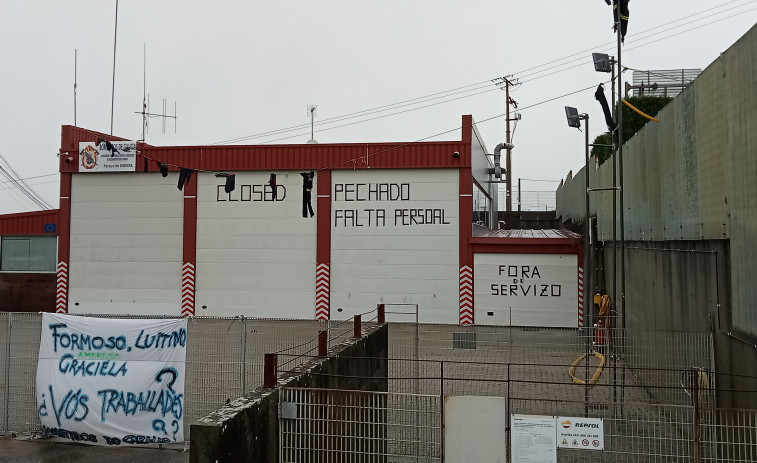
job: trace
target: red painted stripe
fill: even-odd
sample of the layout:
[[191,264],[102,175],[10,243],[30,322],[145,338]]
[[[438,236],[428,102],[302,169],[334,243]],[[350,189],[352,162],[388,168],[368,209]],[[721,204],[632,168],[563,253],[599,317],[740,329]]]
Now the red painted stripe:
[[57,228],[58,232],[58,251],[57,266],[56,270],[57,274],[56,283],[57,290],[56,297],[56,313],[68,313],[68,297],[70,245],[71,203],[72,179],[72,173],[60,173],[60,209]]
[[316,208],[316,226],[317,240],[316,257],[315,314],[317,320],[328,320],[330,316],[330,262],[331,240],[331,170],[326,169],[318,172],[316,189],[317,193]]
[[181,300],[181,312],[183,316],[190,316],[195,314],[195,291],[196,279],[195,275],[196,257],[197,227],[197,187],[198,175],[193,175],[183,189],[184,196],[183,231],[183,252],[182,275]]
[[461,266],[459,273],[460,277],[459,278],[459,323],[462,325],[466,325],[473,324],[473,280],[472,269],[468,266]]

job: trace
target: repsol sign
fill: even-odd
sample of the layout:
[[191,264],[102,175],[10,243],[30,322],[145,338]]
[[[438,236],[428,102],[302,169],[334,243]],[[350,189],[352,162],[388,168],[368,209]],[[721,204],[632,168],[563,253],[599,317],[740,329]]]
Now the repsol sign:
[[276,185],[276,192],[275,196],[273,186],[267,184],[245,184],[237,185],[236,189],[228,193],[225,192],[225,185],[217,185],[217,202],[233,201],[250,202],[279,202],[285,199],[287,192],[285,185]]
[[593,423],[582,423],[578,422],[580,423],[575,423],[574,426],[576,428],[590,428],[597,429],[599,428],[599,424]]

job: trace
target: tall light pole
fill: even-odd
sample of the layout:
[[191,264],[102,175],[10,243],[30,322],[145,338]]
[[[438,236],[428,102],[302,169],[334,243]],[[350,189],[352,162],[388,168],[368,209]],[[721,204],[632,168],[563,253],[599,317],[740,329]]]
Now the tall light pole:
[[[612,273],[613,283],[611,300],[614,307],[617,303],[617,285],[618,281],[617,274],[617,242],[617,191],[618,187],[617,172],[617,156],[613,156],[612,161],[612,191],[613,195],[612,218],[612,240],[613,244]],[[611,96],[612,94],[611,105],[612,111],[615,112],[615,91],[614,87],[615,77],[615,59],[607,54],[597,53],[593,53],[592,55],[596,72],[611,73]],[[614,130],[619,131],[619,126]]]
[[[622,327],[625,331],[626,326],[625,287],[625,240],[624,217],[624,199],[623,164],[622,148],[623,146],[623,126],[622,109],[617,109],[618,139],[618,148],[617,152],[620,195],[619,205],[620,213],[620,255],[621,261],[620,265],[621,269],[621,307]],[[623,99],[622,72],[622,57],[621,52],[623,39],[621,29],[621,12],[618,11],[616,26],[617,52],[617,62],[618,70],[617,77],[618,83],[617,92],[619,101]]]
[[[589,175],[590,159],[589,146],[589,114],[579,114],[576,108],[566,106],[565,109],[568,125],[580,129],[580,120],[586,121],[585,134],[585,214],[584,261],[584,281],[582,298],[583,308],[583,328],[591,327],[592,312],[593,302],[591,301],[592,295],[591,276],[592,272],[591,255],[591,228],[590,224]],[[585,375],[585,416],[589,417],[589,394],[588,390],[589,376],[589,339],[590,335],[587,330],[584,335],[585,337],[585,354],[586,358]]]
[[591,248],[590,204],[589,197],[589,170],[590,166],[589,139],[589,114],[579,114],[576,108],[566,106],[565,108],[568,126],[580,129],[580,120],[586,121],[585,134],[585,216],[584,220],[585,224],[584,249],[584,279],[582,303],[583,303],[583,327],[591,326],[592,307],[593,303],[591,300],[593,291],[591,283],[592,279]]

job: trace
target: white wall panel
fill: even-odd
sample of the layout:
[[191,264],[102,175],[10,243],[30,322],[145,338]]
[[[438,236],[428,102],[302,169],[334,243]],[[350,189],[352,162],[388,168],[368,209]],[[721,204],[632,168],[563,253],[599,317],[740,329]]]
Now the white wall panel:
[[[316,217],[302,218],[302,177],[299,172],[277,172],[278,196],[274,202],[268,182],[270,173],[266,172],[240,172],[235,175],[236,190],[229,194],[223,192],[224,179],[203,173],[199,175],[198,194],[196,314],[212,316],[237,316],[292,318],[315,318]],[[313,186],[311,203],[316,214],[316,178]]]
[[445,456],[447,462],[472,462],[503,463],[507,461],[507,399],[502,397],[454,396],[445,396],[444,417],[445,425],[444,430]]
[[182,253],[183,193],[176,188],[176,178],[163,179],[159,174],[126,173],[74,174],[72,184],[71,211],[69,313],[159,314],[180,315],[180,296]]
[[563,327],[578,327],[577,255],[571,254],[490,254],[476,253],[474,257],[474,306],[476,323],[481,324],[525,326]]
[[[336,171],[332,173],[332,200],[331,223],[332,237],[331,260],[331,318],[344,319],[356,314],[372,310],[380,303],[391,304],[419,304],[421,322],[457,323],[459,318],[458,290],[459,269],[459,172],[453,169],[391,170],[372,169],[356,171]],[[386,184],[398,186],[406,193],[396,198],[370,193],[370,188]],[[436,223],[426,224],[418,216],[418,211],[432,210],[429,217]],[[383,211],[383,219],[378,219],[377,209]]]

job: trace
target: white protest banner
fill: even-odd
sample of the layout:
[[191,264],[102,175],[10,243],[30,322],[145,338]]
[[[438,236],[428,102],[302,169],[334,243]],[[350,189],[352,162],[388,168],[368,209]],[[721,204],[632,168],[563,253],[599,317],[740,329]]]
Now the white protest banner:
[[116,141],[110,142],[100,141],[99,143],[91,142],[79,142],[79,172],[134,172],[136,169],[136,141]]
[[43,433],[66,440],[101,445],[157,444],[183,441],[184,386],[187,332],[187,319],[106,319],[44,313],[42,321],[41,338],[36,383],[38,411]]

